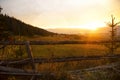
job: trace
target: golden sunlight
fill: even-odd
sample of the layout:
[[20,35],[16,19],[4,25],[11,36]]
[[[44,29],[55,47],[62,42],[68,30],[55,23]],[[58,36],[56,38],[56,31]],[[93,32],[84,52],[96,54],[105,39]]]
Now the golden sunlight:
[[91,30],[95,30],[102,27],[105,27],[105,24],[101,22],[91,22],[93,23],[89,23],[87,24],[82,26],[81,28]]
[[[100,21],[98,22],[95,21],[93,22],[80,25],[72,26],[71,25],[63,26],[61,27],[62,26],[57,26],[58,27],[60,27],[58,29],[80,29],[86,30],[95,31],[98,29],[106,26],[106,24],[101,21],[100,23]],[[56,27],[56,26],[50,26],[45,28],[48,29],[57,29]]]
[[90,30],[97,30],[98,28],[105,27],[105,23],[99,22],[93,22],[79,26],[69,26],[69,28],[77,28]]

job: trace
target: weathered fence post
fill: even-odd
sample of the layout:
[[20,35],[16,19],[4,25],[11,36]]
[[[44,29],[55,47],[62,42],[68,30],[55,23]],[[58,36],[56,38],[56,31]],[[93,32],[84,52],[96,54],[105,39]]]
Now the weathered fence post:
[[[28,41],[25,43],[28,55],[28,56],[30,59],[30,61],[33,71],[36,72],[36,68],[35,63],[33,57],[32,50],[31,52],[30,42]],[[35,76],[33,75],[31,79],[31,80],[35,80]]]

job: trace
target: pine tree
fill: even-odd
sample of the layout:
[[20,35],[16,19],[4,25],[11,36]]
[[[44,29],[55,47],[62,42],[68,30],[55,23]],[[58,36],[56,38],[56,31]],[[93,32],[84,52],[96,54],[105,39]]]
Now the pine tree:
[[111,32],[110,39],[110,45],[106,47],[110,48],[109,49],[110,54],[113,55],[114,55],[115,50],[120,46],[119,44],[117,44],[116,40],[116,36],[117,26],[120,22],[115,23],[115,17],[112,16],[114,15],[111,16],[112,20],[112,21],[106,24],[110,27],[111,27],[111,29],[110,34]]

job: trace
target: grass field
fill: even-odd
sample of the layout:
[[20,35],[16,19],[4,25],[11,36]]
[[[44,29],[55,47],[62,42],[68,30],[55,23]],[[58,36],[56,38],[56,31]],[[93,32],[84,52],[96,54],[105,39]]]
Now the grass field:
[[[58,44],[54,45],[31,45],[31,50],[33,54],[33,56],[38,58],[41,57],[47,58],[54,57],[68,57],[83,56],[94,56],[103,55],[107,55],[109,53],[109,49],[104,45],[100,44]],[[26,52],[26,47],[24,46],[18,46],[10,45],[12,46],[7,46],[4,50],[5,55],[7,56],[7,54],[9,54],[8,56],[11,57],[9,56],[14,57],[16,53],[16,57],[19,56],[21,56],[24,52],[25,57],[27,55]],[[118,48],[115,52],[115,54],[119,54],[120,52],[120,48]],[[0,53],[2,56],[2,51],[3,51],[1,48]]]
[[[108,49],[103,45],[91,44],[65,44],[61,45],[35,45],[31,46],[32,48],[33,55],[36,57],[48,57],[52,56],[57,57],[65,57],[80,56],[90,56],[94,55],[92,56],[97,55],[95,56],[100,55],[106,55],[108,53]],[[119,53],[120,51],[120,49],[116,50],[116,53]]]
[[[33,54],[34,57],[37,58],[47,58],[49,59],[55,57],[66,57],[83,56],[92,56],[107,55],[109,51],[108,51],[107,47],[104,46],[106,45],[98,44],[100,45],[96,44],[61,44],[59,45],[31,45],[31,50]],[[100,60],[91,60],[75,61],[69,62],[53,63],[46,63],[36,64],[37,71],[44,72],[46,73],[48,79],[45,78],[47,77],[45,77],[41,80],[51,80],[50,78],[52,77],[48,76],[51,72],[56,74],[56,76],[57,79],[54,80],[71,80],[69,79],[68,79],[68,75],[67,71],[84,69],[87,68],[94,67],[99,65],[108,64],[112,62],[110,61],[115,62],[119,60],[120,59],[109,60],[111,59],[104,59]],[[5,53],[6,52],[11,55],[9,55],[6,57],[15,57],[17,58],[22,55],[20,51],[24,52],[23,56],[27,57],[27,52],[26,54],[25,46],[21,46],[21,49],[19,51],[19,48],[20,46],[8,46],[7,45]],[[25,66],[24,65],[24,69],[31,69],[31,66],[29,65]],[[120,50],[120,48],[118,48],[115,53],[118,54],[119,54]],[[89,78],[90,79],[85,79],[88,80],[93,80]],[[15,52],[13,53],[11,54],[11,52]],[[103,74],[102,72],[101,76]],[[17,54],[14,54],[15,53]],[[92,76],[92,73],[91,74]]]
[[[42,57],[49,58],[49,59],[53,57],[66,57],[81,56],[92,56],[107,55],[109,52],[107,48],[103,45],[93,44],[66,44],[62,45],[33,45],[31,46],[32,48],[33,53],[34,57]],[[77,70],[93,67],[100,65],[102,65],[109,64],[109,63],[118,61],[120,59],[103,59],[101,60],[87,60],[79,61],[75,62],[77,61],[70,62],[54,63],[37,64],[37,67],[38,71],[41,71],[45,72],[43,71],[50,73],[48,72],[53,72],[57,74],[57,75],[61,73],[62,76],[67,75],[62,73],[73,70]],[[119,54],[120,50],[120,48],[118,49],[117,49],[115,53],[118,54]],[[103,74],[102,72],[101,74]]]

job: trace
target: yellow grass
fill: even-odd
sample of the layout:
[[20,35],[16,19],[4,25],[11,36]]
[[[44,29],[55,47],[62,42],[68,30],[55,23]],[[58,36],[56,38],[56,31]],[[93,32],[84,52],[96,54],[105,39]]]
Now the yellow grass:
[[90,44],[65,44],[63,45],[35,45],[31,46],[32,48],[33,53],[34,57],[48,57],[52,56],[57,57],[65,57],[80,56],[89,56],[94,55],[92,56],[97,55],[105,55],[106,54],[108,50],[107,49],[104,45]]

